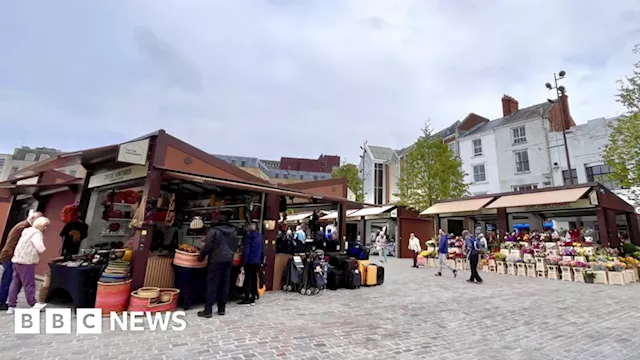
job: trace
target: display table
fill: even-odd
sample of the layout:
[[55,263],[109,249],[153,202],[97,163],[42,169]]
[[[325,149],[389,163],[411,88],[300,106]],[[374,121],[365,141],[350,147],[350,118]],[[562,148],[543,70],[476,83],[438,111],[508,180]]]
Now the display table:
[[207,267],[201,268],[189,268],[173,265],[175,280],[175,288],[180,289],[179,298],[179,303],[183,308],[184,310],[188,310],[191,306],[202,302],[205,300],[207,284]]
[[97,288],[97,284],[103,269],[105,265],[94,265],[83,267],[70,267],[53,263],[49,264],[51,270],[49,290],[46,299],[47,302],[51,301],[53,295],[57,292],[62,291],[66,291],[71,298],[73,307],[76,308],[93,308],[95,304]]

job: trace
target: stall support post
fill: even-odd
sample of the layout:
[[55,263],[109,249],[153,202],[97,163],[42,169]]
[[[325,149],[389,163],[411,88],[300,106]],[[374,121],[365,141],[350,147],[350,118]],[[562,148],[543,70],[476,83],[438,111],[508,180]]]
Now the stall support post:
[[86,223],[88,219],[86,217],[87,212],[92,192],[88,187],[90,179],[94,172],[90,171],[87,171],[83,183],[82,188],[81,188],[77,197],[78,207],[78,211],[79,211],[84,222]]
[[339,206],[338,219],[339,227],[340,247],[340,251],[344,251],[345,249],[346,236],[347,226],[346,204],[340,202]]
[[[133,269],[132,280],[132,291],[144,286],[147,264],[150,252],[151,241],[153,230],[152,225],[145,224],[140,231],[137,231],[134,238],[134,252],[132,264]],[[162,179],[162,172],[153,168],[148,173],[144,186],[143,197],[146,198],[147,203],[151,203],[157,200],[160,195],[160,191]],[[146,203],[141,203],[140,206],[146,206]]]
[[[275,268],[276,252],[276,245],[275,247],[278,231],[277,225],[273,230],[269,230],[263,229],[263,235],[265,243],[264,246],[264,250],[266,257],[266,287],[268,291],[273,290],[273,284]],[[262,210],[264,219],[269,220],[274,220],[277,222],[279,218],[279,203],[280,197],[272,194],[267,194],[265,200],[265,206]]]
[[609,234],[608,229],[606,212],[604,208],[598,207],[596,210],[596,214],[599,231],[600,244],[603,246],[609,246]]
[[366,221],[364,216],[360,218],[359,227],[360,239],[363,245],[364,244],[366,243],[367,234],[366,236]]
[[510,231],[509,232],[508,215],[506,209],[507,208],[498,208],[497,210],[498,224],[498,228],[496,232],[498,240],[501,243],[503,240],[504,236],[508,235]]
[[620,239],[618,235],[618,231],[616,219],[616,214],[614,210],[607,209],[606,214],[607,212],[607,220],[609,231],[609,239],[610,247],[616,249],[620,247]]
[[629,231],[629,236],[631,243],[635,244],[636,245],[640,245],[640,232],[637,215],[634,213],[629,212],[625,214]]

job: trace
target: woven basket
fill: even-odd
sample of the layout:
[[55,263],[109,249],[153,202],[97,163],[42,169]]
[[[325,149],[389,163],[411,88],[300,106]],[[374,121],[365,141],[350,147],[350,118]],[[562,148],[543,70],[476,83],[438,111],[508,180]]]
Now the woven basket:
[[131,289],[131,279],[125,282],[115,283],[108,283],[98,282],[95,308],[99,308],[102,309],[102,314],[105,315],[110,314],[110,312],[115,312],[119,313],[125,311],[129,304],[129,296]]
[[42,287],[44,287],[49,288],[51,280],[51,278],[50,271],[47,271],[45,275],[43,280],[43,284]]
[[158,298],[160,294],[160,288],[156,287],[142,287],[135,292],[137,297],[149,299]]
[[189,268],[203,268],[207,266],[207,258],[201,262],[198,261],[199,254],[195,253],[189,253],[178,250],[176,250],[174,255],[173,264],[177,266]]
[[170,301],[165,303],[154,303],[152,299],[138,296],[137,291],[131,292],[129,303],[128,311],[138,311],[149,312],[153,313],[158,312],[174,311],[177,307],[179,295],[179,289],[161,289],[161,291],[166,292],[173,291],[172,297]]

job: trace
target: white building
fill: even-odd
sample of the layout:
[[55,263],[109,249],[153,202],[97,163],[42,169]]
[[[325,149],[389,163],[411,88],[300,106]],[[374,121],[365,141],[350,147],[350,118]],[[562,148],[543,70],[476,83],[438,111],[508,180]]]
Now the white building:
[[[55,149],[40,147],[33,148],[25,147],[15,148],[13,154],[0,154],[0,181],[6,181],[11,175],[17,171],[32,165],[40,161],[44,161],[62,153],[62,151]],[[58,169],[56,170],[72,176],[81,178],[85,176],[85,169],[80,165],[76,165]]]
[[[469,186],[469,193],[473,195],[526,190],[553,186],[551,156],[548,144],[550,133],[555,130],[562,131],[562,120],[559,104],[546,102],[520,109],[517,100],[506,95],[502,99],[503,117],[490,121],[486,121],[461,134],[458,140],[463,169],[466,174],[465,178]],[[567,96],[563,97],[567,126],[576,126],[568,110]]]

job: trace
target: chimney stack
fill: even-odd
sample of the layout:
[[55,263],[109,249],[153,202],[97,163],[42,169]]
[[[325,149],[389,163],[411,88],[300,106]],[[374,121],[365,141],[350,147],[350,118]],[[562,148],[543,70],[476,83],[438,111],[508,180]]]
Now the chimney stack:
[[570,113],[568,101],[568,96],[564,92],[560,97],[560,101],[562,105],[562,107],[561,111],[563,112],[564,120],[564,126],[565,130],[567,130],[572,127],[576,125]]
[[508,116],[514,113],[519,110],[519,104],[517,100],[516,100],[512,97],[505,94],[502,98],[502,102],[503,114],[504,117]]

